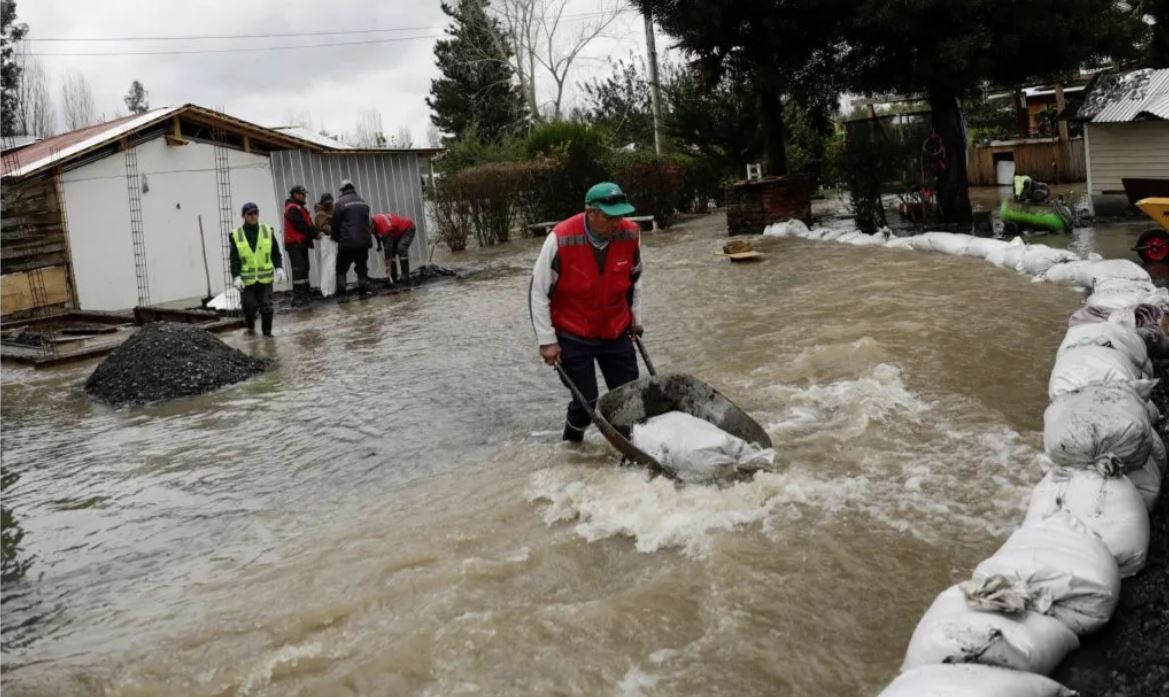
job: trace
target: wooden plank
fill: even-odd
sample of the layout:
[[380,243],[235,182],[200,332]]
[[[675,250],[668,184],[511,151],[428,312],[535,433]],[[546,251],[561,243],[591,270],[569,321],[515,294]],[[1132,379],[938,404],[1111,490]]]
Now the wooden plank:
[[[14,313],[37,308],[29,279],[29,271],[0,275],[0,315],[7,316]],[[41,269],[47,305],[65,304],[70,298],[65,267],[63,265]]]

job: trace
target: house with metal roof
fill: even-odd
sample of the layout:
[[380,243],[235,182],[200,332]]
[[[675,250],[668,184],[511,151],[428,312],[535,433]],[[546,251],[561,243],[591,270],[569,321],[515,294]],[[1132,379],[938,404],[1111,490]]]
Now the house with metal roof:
[[1169,191],[1169,69],[1143,69],[1122,73],[1103,74],[1097,77],[1090,86],[1077,117],[1084,123],[1088,192],[1098,213],[1118,212],[1127,206],[1129,197],[1140,198],[1163,188]]
[[[205,107],[189,104],[135,114],[31,143],[4,145],[2,166],[3,208],[0,229],[0,275],[3,320],[42,316],[70,310],[122,310],[139,306],[191,307],[229,285],[229,232],[240,223],[240,207],[249,201],[259,204],[262,222],[280,229],[288,190],[296,183],[308,187],[313,202],[326,192],[335,193],[341,179],[351,179],[375,212],[391,211],[414,218],[419,230],[410,255],[417,264],[425,258],[426,234],[420,161],[441,151],[430,149],[352,149],[306,131],[270,129]],[[371,274],[383,269],[381,258],[371,252]],[[311,273],[314,285],[322,273],[314,257]]]

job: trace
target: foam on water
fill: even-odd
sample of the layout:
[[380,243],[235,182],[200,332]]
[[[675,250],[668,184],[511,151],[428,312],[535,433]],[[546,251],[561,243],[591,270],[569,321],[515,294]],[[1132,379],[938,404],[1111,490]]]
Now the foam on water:
[[855,379],[801,387],[781,384],[768,388],[778,407],[766,426],[777,446],[777,472],[760,472],[752,479],[725,487],[677,486],[662,478],[650,479],[642,469],[586,468],[570,464],[544,469],[530,476],[528,500],[545,502],[542,517],[548,525],[570,523],[581,538],[590,541],[628,536],[642,553],[675,547],[691,557],[707,556],[719,533],[755,526],[765,535],[782,535],[790,523],[815,524],[843,514],[860,513],[896,531],[935,543],[968,529],[999,536],[1013,528],[1026,500],[1028,487],[1037,474],[1038,450],[1005,424],[968,417],[974,405],[959,399],[953,405],[927,401],[907,388],[897,365],[879,364]]

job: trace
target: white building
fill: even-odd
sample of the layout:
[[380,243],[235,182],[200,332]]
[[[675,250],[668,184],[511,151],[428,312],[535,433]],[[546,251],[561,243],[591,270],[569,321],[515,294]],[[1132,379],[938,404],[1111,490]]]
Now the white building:
[[[377,213],[387,209],[414,218],[420,230],[411,255],[421,262],[427,244],[422,202],[419,157],[435,154],[431,150],[370,151],[340,148],[290,132],[269,129],[194,105],[157,109],[4,151],[3,160],[4,203],[2,237],[3,317],[7,319],[60,309],[121,310],[139,305],[198,306],[201,298],[221,292],[230,280],[227,268],[227,233],[239,224],[241,204],[250,201],[260,206],[262,222],[281,229],[288,173],[277,164],[293,153],[325,160],[335,153],[346,157],[343,176],[352,180]],[[399,174],[395,179],[373,175],[387,160]],[[317,192],[306,178],[312,202],[323,192],[326,180],[316,177]],[[370,170],[369,177],[347,168]],[[320,277],[314,258],[313,279]]]
[[1092,84],[1078,115],[1084,122],[1088,192],[1098,213],[1106,213],[1122,208],[1127,204],[1125,179],[1130,189],[1169,187],[1169,69],[1145,69],[1118,74],[1101,75]]

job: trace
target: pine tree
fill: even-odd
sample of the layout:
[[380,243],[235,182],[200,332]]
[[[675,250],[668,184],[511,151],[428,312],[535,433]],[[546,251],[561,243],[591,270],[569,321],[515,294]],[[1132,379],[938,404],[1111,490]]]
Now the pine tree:
[[149,111],[150,107],[148,101],[148,93],[142,84],[139,80],[134,80],[128,92],[124,98],[127,109],[133,114],[141,114]]
[[18,86],[20,81],[21,69],[14,56],[14,44],[22,39],[27,31],[27,25],[16,23],[16,0],[0,0],[0,83],[0,135],[7,136],[15,135],[18,100]]
[[472,124],[476,125],[478,135],[486,141],[496,141],[509,132],[515,132],[525,125],[527,117],[518,87],[513,81],[513,69],[509,62],[511,52],[498,22],[487,15],[488,0],[458,0],[457,5],[442,4],[442,11],[453,19],[446,31],[450,38],[439,40],[435,48],[436,63],[442,76],[432,81],[431,94],[426,101],[432,111],[431,120],[440,130],[447,141],[460,137]]

